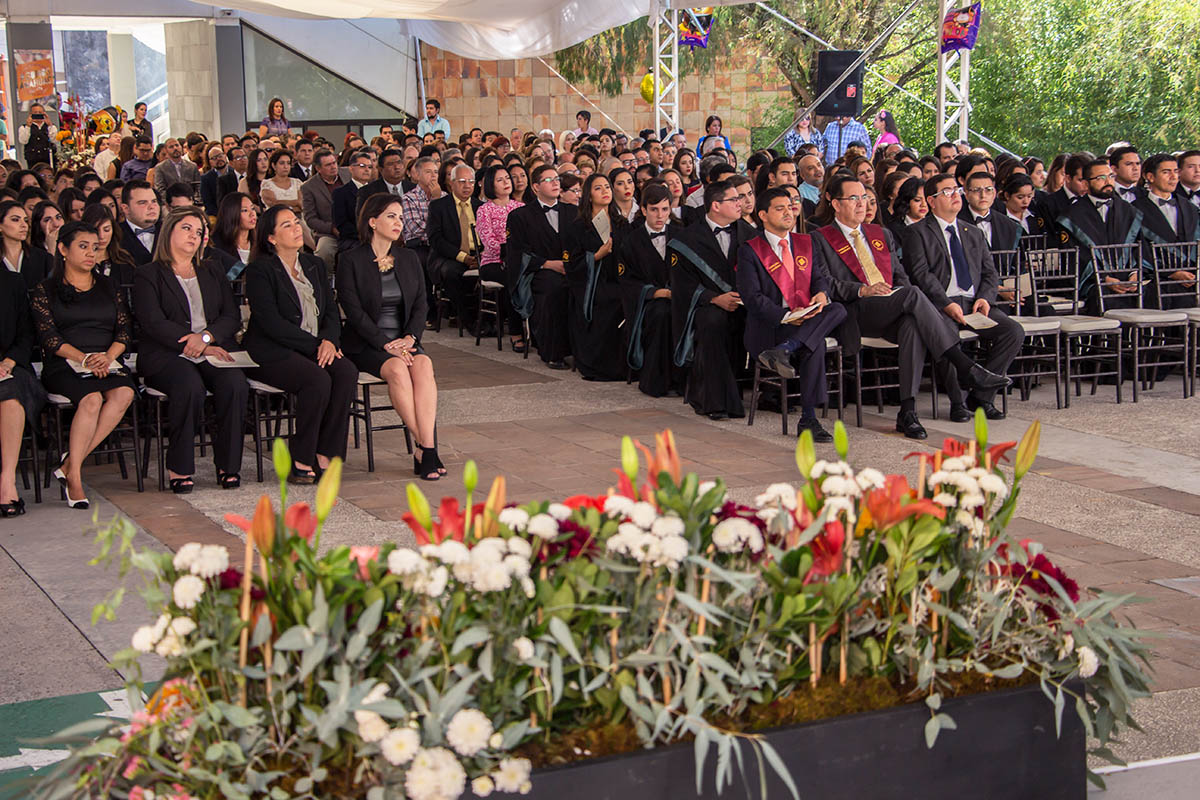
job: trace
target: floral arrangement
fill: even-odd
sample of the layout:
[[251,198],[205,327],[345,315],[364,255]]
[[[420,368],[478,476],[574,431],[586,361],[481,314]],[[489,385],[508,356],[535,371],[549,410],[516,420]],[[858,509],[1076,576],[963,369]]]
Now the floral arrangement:
[[63,128],[57,132],[54,138],[56,165],[60,168],[68,168],[75,169],[92,163],[96,154],[95,149],[86,143],[83,136],[74,130],[72,122],[67,119],[62,119]]
[[[402,796],[418,800],[528,793],[539,766],[693,740],[700,793],[707,755],[715,750],[717,790],[732,784],[748,751],[799,794],[782,760],[757,730],[823,716],[922,700],[928,708],[927,746],[955,723],[941,708],[946,695],[1039,682],[1060,719],[1070,701],[1102,755],[1148,688],[1140,632],[1119,625],[1113,614],[1127,598],[1083,592],[1033,543],[1012,541],[1004,532],[1037,449],[1037,423],[1021,441],[988,447],[986,422],[978,416],[975,441],[919,454],[919,482],[848,465],[845,429],[836,427],[837,461],[817,460],[808,434],[797,445],[800,484],[772,484],[749,507],[729,501],[723,483],[683,474],[670,431],[658,436],[655,451],[625,438],[616,486],[603,495],[511,505],[500,477],[479,504],[474,463],[464,468],[465,502],[447,496],[434,511],[413,483],[406,515],[420,548],[340,547],[318,556],[322,526],[334,507],[341,467],[335,460],[318,487],[315,505],[287,503],[288,451],[276,441],[281,504],[262,496],[252,519],[229,518],[247,532],[243,570],[232,567],[225,547],[189,543],[173,554],[133,550],[131,525],[119,520],[99,534],[101,557],[148,577],[141,593],[158,620],[139,629],[114,665],[128,671],[132,725],[97,719],[66,730],[58,738],[76,745],[71,756],[47,772],[35,795],[50,798],[309,798]],[[138,657],[153,651],[167,660],[165,680],[143,704]],[[1000,467],[1016,447],[1011,480]],[[111,618],[118,596],[96,611]]]

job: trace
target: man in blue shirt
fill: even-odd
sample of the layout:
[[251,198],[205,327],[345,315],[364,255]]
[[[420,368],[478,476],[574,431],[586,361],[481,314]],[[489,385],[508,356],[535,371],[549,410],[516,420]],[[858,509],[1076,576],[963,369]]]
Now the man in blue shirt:
[[848,146],[856,141],[863,143],[866,147],[866,157],[870,159],[872,152],[871,138],[864,125],[848,116],[844,116],[835,120],[828,125],[823,134],[825,143],[824,158],[827,165],[831,164],[844,154]]
[[417,127],[417,135],[423,137],[427,134],[434,133],[439,130],[443,132],[446,142],[450,140],[451,132],[449,122],[440,116],[440,102],[436,99],[430,98],[425,102],[426,117],[421,120]]

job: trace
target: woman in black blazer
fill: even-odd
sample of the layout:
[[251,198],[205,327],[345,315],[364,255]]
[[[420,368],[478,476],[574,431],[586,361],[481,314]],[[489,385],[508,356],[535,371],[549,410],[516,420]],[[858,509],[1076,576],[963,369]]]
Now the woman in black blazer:
[[18,494],[16,484],[16,471],[26,418],[34,422],[47,396],[32,369],[31,362],[34,338],[26,286],[20,274],[4,269],[0,271],[0,517],[17,516],[25,512],[25,504]]
[[148,386],[168,396],[169,440],[166,457],[169,484],[174,494],[190,493],[194,486],[194,439],[207,391],[213,392],[216,430],[213,447],[218,485],[227,490],[239,486],[248,385],[241,369],[216,367],[206,357],[225,362],[233,361],[227,351],[236,348],[235,336],[240,326],[240,313],[234,302],[232,288],[218,268],[199,259],[207,222],[201,210],[193,206],[173,210],[162,224],[154,260],[136,271],[133,291],[135,315],[140,325],[138,371]]
[[432,362],[419,343],[428,317],[424,274],[416,254],[402,245],[403,214],[399,197],[377,193],[366,200],[359,216],[359,246],[340,255],[338,269],[338,300],[345,314],[344,349],[360,370],[386,380],[393,405],[405,424],[416,437],[414,472],[425,480],[436,480],[446,472],[437,452],[435,434],[437,391]]
[[23,206],[16,200],[4,200],[0,205],[0,248],[2,248],[3,266],[5,271],[19,273],[23,278],[27,289],[36,286],[47,277],[53,266],[53,256],[41,248],[33,248],[28,242],[29,224],[28,215]]
[[247,376],[297,396],[297,427],[289,445],[294,464],[288,480],[297,483],[316,483],[318,469],[323,470],[335,456],[345,458],[350,405],[356,391],[358,370],[340,349],[341,327],[333,295],[322,259],[301,252],[304,234],[298,216],[284,205],[274,206],[258,217],[253,258],[245,272],[250,321],[242,343],[258,366],[247,371]]

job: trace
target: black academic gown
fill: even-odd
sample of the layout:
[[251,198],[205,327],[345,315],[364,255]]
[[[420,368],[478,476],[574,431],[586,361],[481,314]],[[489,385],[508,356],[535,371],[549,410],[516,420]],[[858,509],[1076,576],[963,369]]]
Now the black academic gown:
[[[1142,214],[1143,225],[1141,235],[1145,244],[1143,256],[1145,263],[1154,265],[1154,256],[1151,245],[1200,241],[1200,213],[1195,206],[1175,194],[1171,196],[1177,210],[1177,224],[1174,229],[1154,198],[1148,192],[1143,194],[1131,205]],[[1158,283],[1157,278],[1152,285],[1153,291],[1148,298],[1148,305],[1159,305],[1164,308],[1192,307],[1196,304],[1194,291],[1188,291],[1180,284],[1167,284],[1165,294],[1158,298]],[[1186,271],[1195,272],[1197,265],[1193,262]]]
[[569,324],[571,347],[576,367],[585,380],[614,381],[625,378],[625,346],[622,329],[624,317],[618,275],[618,249],[626,223],[614,222],[612,231],[613,247],[608,255],[598,260],[593,256],[603,243],[591,220],[575,218],[562,228],[562,247],[567,256],[565,265],[570,297]]
[[[1114,195],[1106,219],[1102,219],[1091,197],[1086,196],[1071,204],[1063,215],[1058,218],[1057,224],[1066,238],[1065,246],[1079,248],[1079,279],[1080,295],[1084,300],[1088,313],[1099,313],[1099,308],[1095,267],[1092,262],[1091,247],[1099,245],[1126,244],[1137,241],[1142,229],[1142,212]],[[1132,305],[1134,298],[1113,298],[1111,302],[1106,300],[1110,307]],[[1138,264],[1131,264],[1131,271],[1138,268]]]
[[[571,352],[568,325],[568,284],[565,275],[541,267],[547,261],[563,259],[564,250],[560,234],[551,226],[540,203],[536,200],[510,213],[507,220],[506,269],[513,306],[522,317],[528,320],[541,359],[546,363],[562,361]],[[558,212],[559,230],[563,230],[578,209],[558,202],[553,208]]]
[[[644,222],[639,220],[621,240],[618,270],[629,340],[627,359],[629,366],[639,372],[639,389],[648,396],[660,397],[672,392],[682,393],[686,371],[673,362],[675,339],[672,333],[671,298],[654,298],[655,291],[670,288],[670,274],[667,259],[660,256]],[[664,232],[664,253],[666,241],[679,235],[683,228],[670,222]]]
[[[991,239],[988,243],[989,250],[994,251],[1016,250],[1020,240],[1024,234],[1022,226],[1008,216],[1003,207],[993,207],[989,212],[986,218],[991,228]],[[976,215],[965,203],[959,215],[959,219],[981,228],[976,222]]]
[[[744,408],[736,377],[743,368],[745,354],[743,342],[745,311],[740,307],[730,313],[711,303],[716,296],[736,289],[735,265],[738,249],[757,232],[740,219],[733,224],[729,253],[723,253],[705,215],[668,242],[671,276],[673,333],[677,341],[674,363],[689,366],[685,399],[699,414],[726,414],[732,417],[744,417]],[[692,261],[698,258],[704,269]]]

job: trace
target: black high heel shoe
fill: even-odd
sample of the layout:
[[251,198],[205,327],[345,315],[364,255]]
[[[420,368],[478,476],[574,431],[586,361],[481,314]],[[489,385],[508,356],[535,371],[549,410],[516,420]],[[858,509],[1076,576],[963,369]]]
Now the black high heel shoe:
[[428,448],[418,445],[422,452],[421,458],[418,464],[414,455],[414,472],[421,479],[427,481],[436,481],[440,479],[442,474],[439,470],[438,465],[439,463],[436,448]]
[[18,497],[15,501],[8,503],[4,503],[0,504],[0,518],[16,517],[26,513],[25,503],[23,499]]

